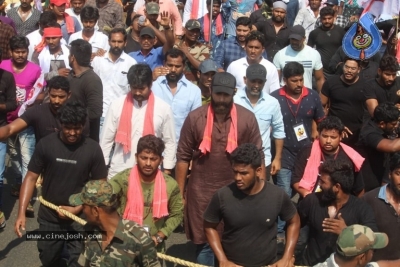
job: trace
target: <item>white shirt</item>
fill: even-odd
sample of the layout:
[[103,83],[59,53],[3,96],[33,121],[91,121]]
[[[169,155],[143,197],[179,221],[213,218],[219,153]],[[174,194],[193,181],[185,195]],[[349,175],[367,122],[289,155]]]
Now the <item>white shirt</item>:
[[184,7],[183,21],[183,25],[185,25],[187,21],[191,18],[191,14],[192,10],[193,1],[199,1],[199,7],[197,17],[196,19],[198,19],[202,17],[206,14],[208,13],[207,7],[206,5],[206,1],[196,0],[187,0]]
[[136,60],[131,57],[124,52],[123,51],[121,55],[114,63],[109,57],[109,52],[102,57],[95,57],[92,62],[93,71],[99,76],[102,82],[103,86],[103,112],[102,117],[105,117],[108,109],[111,102],[116,99],[127,94],[130,90],[127,77],[127,74],[131,66],[137,64]]
[[[228,67],[227,72],[232,74],[236,80],[236,88],[243,91],[246,85],[244,81],[244,77],[246,76],[246,70],[249,65],[247,61],[247,56],[232,62]],[[279,80],[279,76],[276,68],[274,64],[263,58],[260,63],[260,64],[264,66],[267,70],[267,74],[266,78],[267,80],[264,86],[263,91],[265,94],[269,94],[274,91],[280,88]]]
[[[295,61],[303,65],[304,69],[304,86],[311,89],[312,87],[312,75],[315,70],[319,70],[323,68],[321,57],[318,51],[306,45],[304,47],[301,51],[296,51],[292,49],[290,45],[277,52],[274,58],[273,62],[278,70],[282,70],[286,64],[286,63]],[[282,87],[284,84],[283,79],[282,77],[281,83]]]
[[[34,51],[35,46],[36,46],[41,42],[43,38],[41,34],[39,33],[39,29],[30,33],[25,37],[27,37],[29,41],[28,54],[28,61],[31,61]],[[67,44],[65,40],[62,37],[61,42],[61,44],[65,45]]]
[[[165,144],[163,165],[165,169],[170,169],[174,168],[176,160],[176,146],[174,120],[171,108],[168,104],[156,96],[155,95],[154,112],[154,117],[153,119],[155,136],[162,138]],[[141,107],[139,107],[137,101],[134,100],[133,114],[131,119],[132,123],[131,138],[131,151],[125,155],[123,152],[123,147],[120,143],[115,143],[114,152],[111,161],[108,177],[110,179],[118,173],[132,167],[136,164],[135,158],[135,154],[137,150],[137,145],[138,141],[142,136],[147,105],[147,101],[143,101]],[[100,145],[103,151],[106,164],[108,164],[110,160],[110,152],[115,141],[115,137],[126,96],[122,96],[112,102],[106,116],[100,138]]]
[[[100,48],[106,51],[108,51],[110,48],[108,40],[108,37],[104,34],[100,32],[95,30],[93,35],[89,40],[88,42],[92,45],[92,53],[96,53],[99,48],[100,50]],[[72,41],[79,39],[83,39],[82,32],[83,31],[79,31],[79,32],[74,33],[70,36],[69,41],[69,45],[70,45]]]

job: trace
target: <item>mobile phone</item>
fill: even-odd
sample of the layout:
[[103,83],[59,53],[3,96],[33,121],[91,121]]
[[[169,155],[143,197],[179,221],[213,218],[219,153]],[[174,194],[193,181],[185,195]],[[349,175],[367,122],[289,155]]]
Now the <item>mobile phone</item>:
[[146,17],[144,16],[140,16],[138,22],[139,25],[143,26],[146,20]]

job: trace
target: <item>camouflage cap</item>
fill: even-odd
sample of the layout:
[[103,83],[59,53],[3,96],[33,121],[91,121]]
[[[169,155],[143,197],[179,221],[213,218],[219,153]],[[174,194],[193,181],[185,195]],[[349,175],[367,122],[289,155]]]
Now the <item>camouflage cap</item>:
[[344,256],[349,257],[356,256],[364,253],[369,250],[374,249],[380,249],[386,247],[388,243],[388,236],[384,233],[374,233],[369,227],[361,225],[356,224],[347,227],[342,231],[337,240],[337,247],[336,252]]
[[70,196],[69,200],[70,206],[78,206],[84,204],[92,206],[110,206],[114,205],[117,201],[117,195],[113,193],[113,189],[110,183],[106,181],[100,180],[93,180],[88,182],[87,182],[81,193],[74,194]]
[[185,25],[185,28],[189,30],[197,29],[201,29],[201,25],[199,21],[194,19],[191,19],[187,21]]
[[158,15],[160,10],[159,4],[158,4],[154,2],[150,2],[148,3],[147,3],[145,7],[146,11],[147,14],[151,15],[156,14],[154,15]]

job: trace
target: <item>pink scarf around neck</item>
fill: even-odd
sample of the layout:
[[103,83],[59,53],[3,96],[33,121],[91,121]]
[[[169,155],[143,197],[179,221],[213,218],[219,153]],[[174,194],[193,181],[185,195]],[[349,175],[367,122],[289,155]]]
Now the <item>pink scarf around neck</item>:
[[[128,182],[127,202],[123,216],[123,218],[129,220],[134,221],[139,224],[143,225],[144,200],[140,178],[137,164],[131,170]],[[152,201],[152,208],[153,218],[159,219],[169,215],[168,210],[168,199],[165,179],[161,171],[157,169],[157,172],[154,183],[154,189]]]
[[[115,138],[115,142],[120,144],[123,146],[123,150],[124,154],[130,153],[131,149],[131,141],[132,119],[134,103],[133,96],[131,92],[129,92],[126,97],[124,102],[122,111]],[[143,136],[150,134],[154,135],[154,125],[153,121],[154,113],[154,94],[151,92],[149,96],[145,114],[143,130]]]
[[[314,188],[317,181],[319,172],[319,168],[321,161],[322,156],[322,152],[319,140],[315,140],[313,143],[310,156],[307,163],[302,179],[300,180],[299,187],[303,188],[311,192]],[[355,170],[358,172],[360,170],[363,163],[365,159],[356,151],[352,148],[342,143],[340,143],[341,150],[342,148],[346,154],[352,161],[355,166]]]
[[[211,104],[209,104],[207,114],[207,120],[206,125],[203,136],[203,139],[198,149],[204,154],[211,151],[211,146],[213,125],[214,119],[214,113],[211,107]],[[229,133],[227,138],[227,142],[226,151],[230,153],[238,146],[237,141],[237,113],[235,104],[233,104],[230,112],[231,120]]]

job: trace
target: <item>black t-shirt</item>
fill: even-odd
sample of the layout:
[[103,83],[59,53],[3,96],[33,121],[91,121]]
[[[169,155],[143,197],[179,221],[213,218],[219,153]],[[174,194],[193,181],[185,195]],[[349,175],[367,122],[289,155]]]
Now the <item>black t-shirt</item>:
[[376,149],[380,141],[387,138],[382,129],[380,129],[376,123],[372,119],[368,119],[361,130],[359,138],[360,139],[359,144],[363,146],[365,151],[365,155],[366,161],[365,161],[362,169],[362,173],[364,180],[365,186],[365,190],[369,191],[380,186],[383,180],[387,182],[389,173],[388,163],[389,157],[389,153],[380,152]]
[[[15,80],[13,74],[5,70],[1,69],[0,70],[0,104],[4,104],[5,106],[5,110],[1,110],[0,113],[0,126],[3,126],[7,124],[7,112],[9,112],[13,111],[17,108],[16,93],[16,85]],[[8,52],[4,51],[3,50],[3,54]]]
[[[50,134],[56,132],[60,132],[61,126],[56,114],[51,111],[49,102],[41,105],[36,105],[26,111],[20,118],[25,121],[28,125],[33,127],[35,132],[36,143],[40,142],[40,139]],[[87,121],[84,128],[83,134],[88,137],[89,130],[89,126]]]
[[[44,199],[58,206],[63,205],[69,206],[69,199],[70,195],[80,192],[89,178],[95,180],[107,177],[107,169],[104,160],[103,154],[99,144],[89,138],[82,137],[81,141],[73,145],[68,145],[61,141],[58,133],[53,133],[41,139],[35,149],[34,153],[28,166],[28,170],[37,174],[42,173],[43,177],[42,191],[42,195]],[[68,223],[72,221],[60,219],[55,211],[42,205],[39,208],[38,218],[53,223]]]
[[[328,209],[329,204],[321,201],[322,193],[308,194],[298,205],[298,210],[302,226],[308,225],[310,227],[308,243],[302,260],[300,265],[313,266],[318,263],[323,262],[334,252],[338,235],[323,231],[322,223],[325,218],[329,218]],[[374,231],[378,231],[376,224],[374,214],[372,208],[364,201],[352,195],[350,195],[348,200],[337,213],[337,214],[341,213],[341,215],[347,225],[360,224],[370,227]],[[334,218],[338,219],[337,216]]]
[[329,64],[331,59],[337,50],[342,44],[342,40],[345,34],[345,30],[338,26],[334,25],[332,29],[328,30],[324,30],[320,27],[316,28],[310,33],[307,45],[312,47],[316,46],[316,50],[320,53],[324,71],[328,73],[333,73],[329,69]]
[[132,52],[135,52],[141,50],[141,48],[140,43],[134,40],[133,39],[130,33],[127,36],[127,43],[124,49],[124,52],[128,54]]
[[277,246],[276,238],[277,228],[276,220],[278,216],[285,221],[289,220],[296,214],[296,209],[288,196],[283,190],[276,186],[265,182],[263,189],[257,195],[249,195],[245,194],[237,188],[235,182],[222,188],[215,193],[210,202],[204,214],[204,219],[209,222],[214,223],[219,223],[222,219],[224,223],[224,231],[222,237],[221,243],[227,258],[236,264],[249,267],[254,266],[264,266],[276,262]]
[[362,126],[364,113],[366,109],[365,106],[364,90],[365,86],[365,82],[360,78],[356,83],[350,85],[343,82],[340,76],[335,75],[326,80],[322,88],[322,94],[329,98],[330,106],[329,111],[329,115],[338,117],[343,123],[347,127],[352,131],[353,135],[351,135],[347,138],[343,139],[343,143],[353,146],[357,143],[360,130]]
[[[371,206],[375,214],[376,222],[379,232],[384,232],[389,236],[389,240],[388,244],[385,248],[376,250],[375,249],[372,261],[387,260],[395,260],[400,259],[400,248],[399,244],[400,236],[400,224],[399,215],[395,211],[393,207],[387,200],[388,197],[386,192],[387,186],[377,188],[365,194],[362,198],[365,201]],[[380,193],[384,193],[381,197]]]
[[[371,99],[375,99],[379,102],[377,103],[379,104],[387,102],[391,102],[395,104],[400,103],[400,77],[397,77],[392,85],[388,87],[384,87],[380,85],[376,79],[371,80],[366,83],[366,87],[364,92],[365,98],[366,100]],[[399,96],[398,94],[397,92],[399,92]]]
[[[305,146],[297,155],[292,174],[291,181],[291,185],[299,182],[303,176],[308,160],[311,154],[312,144]],[[350,158],[347,155],[341,147],[336,155],[338,156],[333,155],[329,155],[322,152],[324,157],[321,161],[321,165],[324,159],[326,160],[331,159],[339,160],[343,160],[347,161],[351,163],[354,169],[355,169],[354,165]],[[354,171],[354,182],[352,192],[356,194],[364,189],[364,182],[361,173]],[[314,189],[312,190],[314,193],[318,186],[318,181],[319,177],[318,176]]]

